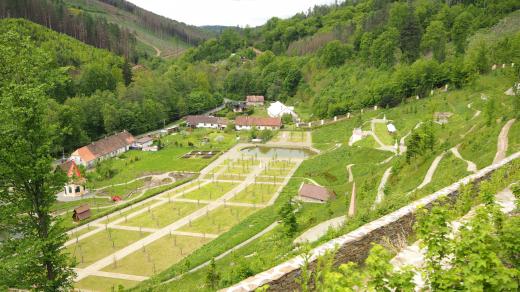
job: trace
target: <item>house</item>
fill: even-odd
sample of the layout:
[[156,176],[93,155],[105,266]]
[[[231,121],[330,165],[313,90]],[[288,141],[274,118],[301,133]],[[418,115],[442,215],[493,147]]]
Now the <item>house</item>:
[[390,124],[387,124],[387,129],[390,134],[393,134],[397,132],[397,130],[395,126],[396,125],[391,124],[393,123],[388,123]]
[[335,198],[335,194],[327,189],[323,187],[312,184],[310,184],[302,183],[299,190],[298,194],[301,199],[309,202],[313,202],[322,203]]
[[247,96],[246,99],[246,105],[249,106],[263,106],[265,101],[265,100],[264,96]]
[[247,109],[247,105],[246,102],[242,101],[231,101],[227,103],[227,106],[228,108],[233,110],[233,112],[237,113],[241,113],[245,111]]
[[235,127],[237,131],[246,130],[250,130],[254,128],[260,130],[277,130],[282,127],[282,123],[281,118],[264,118],[258,117],[240,116],[235,119]]
[[153,145],[154,140],[153,138],[149,136],[145,136],[136,140],[132,145],[132,148],[139,149],[150,147]]
[[79,221],[84,220],[90,218],[91,214],[91,212],[90,208],[88,204],[86,204],[74,209],[72,217],[74,221]]
[[60,169],[68,176],[68,180],[64,187],[64,196],[69,197],[79,197],[85,195],[85,180],[82,176],[78,166],[74,161],[67,161],[59,165]]
[[267,112],[270,117],[281,117],[285,115],[290,115],[294,118],[298,117],[294,111],[294,107],[289,107],[278,101],[274,102],[276,103],[270,103],[272,104],[268,107]]
[[129,150],[132,145],[135,141],[135,138],[130,133],[125,130],[125,131],[116,134],[97,141],[78,149],[72,153],[69,159],[73,161],[78,165],[82,165],[86,167],[91,167],[99,161],[117,156]]
[[227,126],[228,122],[228,120],[224,118],[217,117],[204,115],[192,115],[186,117],[185,120],[187,124],[187,126],[194,128],[204,128],[223,129]]

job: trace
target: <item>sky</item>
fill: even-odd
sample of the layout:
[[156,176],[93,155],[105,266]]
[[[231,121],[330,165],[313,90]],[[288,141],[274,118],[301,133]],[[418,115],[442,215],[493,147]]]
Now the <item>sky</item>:
[[207,25],[214,25],[239,26],[244,27],[248,25],[252,27],[262,25],[272,17],[288,18],[299,12],[306,11],[315,5],[335,3],[335,0],[127,0],[145,9],[166,17],[189,24],[198,26]]

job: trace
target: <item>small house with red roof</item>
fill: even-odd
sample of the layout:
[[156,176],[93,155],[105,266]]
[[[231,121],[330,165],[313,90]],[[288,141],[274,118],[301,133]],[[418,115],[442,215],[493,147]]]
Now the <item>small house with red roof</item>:
[[246,105],[249,106],[264,106],[265,100],[264,96],[247,96],[246,99]]
[[323,203],[335,198],[335,194],[327,189],[323,187],[316,185],[312,184],[302,183],[299,190],[298,195],[301,199],[307,202]]
[[125,131],[109,136],[85,146],[82,147],[73,152],[68,160],[73,160],[78,165],[82,165],[86,167],[91,167],[99,161],[114,157],[128,151],[136,139],[130,133],[125,130]]
[[68,179],[67,183],[64,187],[64,195],[67,197],[77,197],[85,195],[85,184],[86,180],[82,176],[78,166],[74,161],[69,160],[59,166],[62,171],[67,175]]
[[279,130],[282,126],[282,122],[281,118],[268,118],[260,117],[242,116],[238,116],[235,120],[235,127],[237,131],[254,129],[261,130]]

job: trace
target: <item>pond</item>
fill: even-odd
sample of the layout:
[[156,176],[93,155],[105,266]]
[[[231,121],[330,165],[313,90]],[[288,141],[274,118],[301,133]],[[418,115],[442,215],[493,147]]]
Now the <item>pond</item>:
[[260,146],[254,147],[248,147],[241,150],[242,153],[262,158],[305,158],[316,154],[312,151],[307,149],[287,148],[274,147]]

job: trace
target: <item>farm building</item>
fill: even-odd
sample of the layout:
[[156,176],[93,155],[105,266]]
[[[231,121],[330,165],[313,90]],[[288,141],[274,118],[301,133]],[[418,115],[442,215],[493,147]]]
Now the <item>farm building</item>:
[[246,99],[246,105],[249,106],[263,106],[265,101],[265,100],[264,96],[247,96]]
[[204,115],[194,115],[190,116],[186,116],[185,120],[188,126],[194,128],[206,128],[219,129],[223,129],[227,126],[228,122],[228,120],[224,118],[217,117]]
[[91,214],[91,211],[89,205],[86,204],[74,209],[72,217],[74,221],[81,221],[90,218]]
[[260,130],[277,130],[282,127],[282,123],[281,118],[262,118],[258,117],[238,116],[235,121],[235,126],[236,130],[250,130],[254,128]]
[[328,201],[335,198],[335,194],[327,189],[323,187],[312,184],[310,184],[302,183],[299,190],[298,194],[301,199],[307,201],[320,203]]
[[143,149],[149,147],[151,147],[153,144],[154,140],[153,138],[149,136],[145,136],[136,140],[133,144],[132,147],[136,149]]
[[135,139],[130,132],[124,131],[97,141],[82,147],[74,151],[69,159],[73,161],[78,165],[82,165],[89,168],[99,161],[117,156],[129,150],[132,145],[135,141]]

